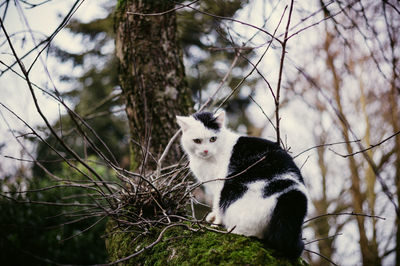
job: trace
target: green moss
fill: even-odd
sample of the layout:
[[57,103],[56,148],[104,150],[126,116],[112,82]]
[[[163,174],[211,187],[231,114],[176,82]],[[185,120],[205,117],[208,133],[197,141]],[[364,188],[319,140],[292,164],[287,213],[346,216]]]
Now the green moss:
[[[124,265],[300,265],[308,265],[304,260],[290,261],[286,259],[274,257],[272,251],[265,248],[260,241],[252,238],[231,234],[224,234],[208,231],[193,232],[181,227],[175,227],[166,231],[161,241],[152,248],[144,252],[138,256],[124,263]],[[106,243],[110,261],[114,261],[134,253],[153,242],[159,234],[159,230],[153,230],[148,235],[140,238],[133,243],[135,233],[129,233],[113,232],[107,240]]]
[[127,0],[118,0],[116,6],[115,10],[116,8],[116,10],[120,10],[124,9],[126,4]]

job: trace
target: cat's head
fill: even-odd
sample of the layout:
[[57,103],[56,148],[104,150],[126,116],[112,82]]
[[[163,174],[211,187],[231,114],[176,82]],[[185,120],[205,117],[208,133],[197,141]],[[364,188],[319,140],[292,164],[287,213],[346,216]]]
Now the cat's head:
[[182,130],[182,136],[181,141],[183,148],[189,155],[198,157],[204,159],[210,158],[217,154],[218,150],[222,149],[221,145],[223,145],[220,137],[224,128],[225,112],[221,111],[215,114],[208,112],[202,112],[196,113],[191,116],[176,116],[178,123]]

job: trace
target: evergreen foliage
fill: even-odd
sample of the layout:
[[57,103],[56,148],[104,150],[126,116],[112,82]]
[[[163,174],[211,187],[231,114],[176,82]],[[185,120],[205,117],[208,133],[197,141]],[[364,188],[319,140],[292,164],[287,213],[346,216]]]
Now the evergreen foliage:
[[[85,264],[104,263],[107,258],[104,241],[101,237],[104,233],[107,220],[96,217],[82,216],[83,210],[91,207],[74,205],[79,199],[79,204],[92,204],[90,197],[91,190],[67,186],[68,182],[63,182],[64,187],[47,176],[39,178],[28,179],[21,177],[17,180],[10,177],[0,181],[0,187],[7,189],[1,193],[9,198],[0,197],[0,260],[3,265],[43,265],[66,264]],[[61,176],[69,176],[71,181],[81,179],[68,165],[62,164],[61,171],[57,173]],[[93,163],[92,165],[100,173],[110,181],[112,178],[108,169]],[[24,193],[17,192],[19,186],[26,186],[30,192]],[[94,223],[98,223],[92,229],[91,227]],[[42,204],[47,202],[50,204]]]

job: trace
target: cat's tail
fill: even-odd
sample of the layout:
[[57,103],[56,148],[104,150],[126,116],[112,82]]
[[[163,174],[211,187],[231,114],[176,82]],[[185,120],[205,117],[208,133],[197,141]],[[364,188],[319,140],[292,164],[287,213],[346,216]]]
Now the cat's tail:
[[269,247],[275,249],[279,255],[282,255],[290,259],[297,259],[301,254],[304,248],[304,244],[302,240],[302,224],[307,211],[307,197],[303,192],[296,190],[292,190],[281,195],[278,199],[270,221],[264,237],[265,244]]

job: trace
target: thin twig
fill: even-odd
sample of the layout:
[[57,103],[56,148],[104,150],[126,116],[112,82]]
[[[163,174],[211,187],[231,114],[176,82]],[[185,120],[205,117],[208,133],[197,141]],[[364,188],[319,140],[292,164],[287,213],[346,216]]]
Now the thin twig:
[[231,73],[233,69],[237,63],[239,57],[239,53],[236,53],[234,59],[231,64],[228,70],[220,82],[218,86],[214,92],[200,108],[199,108],[198,112],[199,112],[205,109],[210,103],[214,98],[216,95],[220,90],[224,84]]
[[264,33],[269,36],[272,40],[279,41],[277,42],[282,43],[282,41],[275,37],[274,34],[272,34],[265,30],[252,24],[246,22],[231,18],[232,17],[226,17],[217,15],[204,11],[200,10],[190,6],[187,7],[189,8],[200,13],[205,15],[210,16],[217,19],[226,20],[238,23],[255,29]]
[[301,152],[294,156],[293,157],[294,159],[307,152],[313,149],[319,148],[321,147],[325,147],[337,145],[351,143],[358,142],[362,140],[353,140],[355,141],[346,142],[346,141],[331,143],[320,144],[309,148]]
[[330,213],[319,215],[317,216],[304,221],[303,224],[307,223],[314,220],[329,216],[335,216],[346,215],[357,216],[361,216],[366,217],[379,219],[384,220],[386,220],[386,218],[379,216],[366,214],[360,213],[349,212],[346,212],[342,213]]
[[184,8],[188,7],[196,3],[201,0],[196,0],[186,4],[182,4],[179,6],[168,10],[163,12],[155,13],[145,13],[129,12],[131,11],[125,12],[130,15],[148,16],[161,16],[178,10]]
[[374,144],[372,144],[367,148],[354,152],[350,154],[347,154],[343,155],[336,152],[335,153],[339,155],[344,158],[345,158],[356,155],[361,153],[365,153],[367,151],[377,147],[381,145],[387,141],[391,139],[400,134],[400,131],[397,132],[386,138],[378,143]]
[[304,251],[315,254],[321,257],[330,263],[335,266],[339,266],[327,257],[315,251],[313,251],[308,249],[304,249]]
[[286,28],[284,39],[281,44],[282,44],[281,58],[280,63],[276,93],[276,97],[274,98],[275,102],[275,107],[276,129],[276,140],[279,145],[281,145],[280,130],[280,119],[279,110],[281,89],[284,61],[286,53],[286,49],[288,38],[289,27],[290,25],[292,14],[294,2],[294,0],[292,0],[290,6]]
[[309,244],[325,240],[329,239],[334,238],[337,236],[343,235],[342,233],[338,233],[336,234],[322,238],[312,240],[308,242],[304,243],[304,245],[309,245]]

